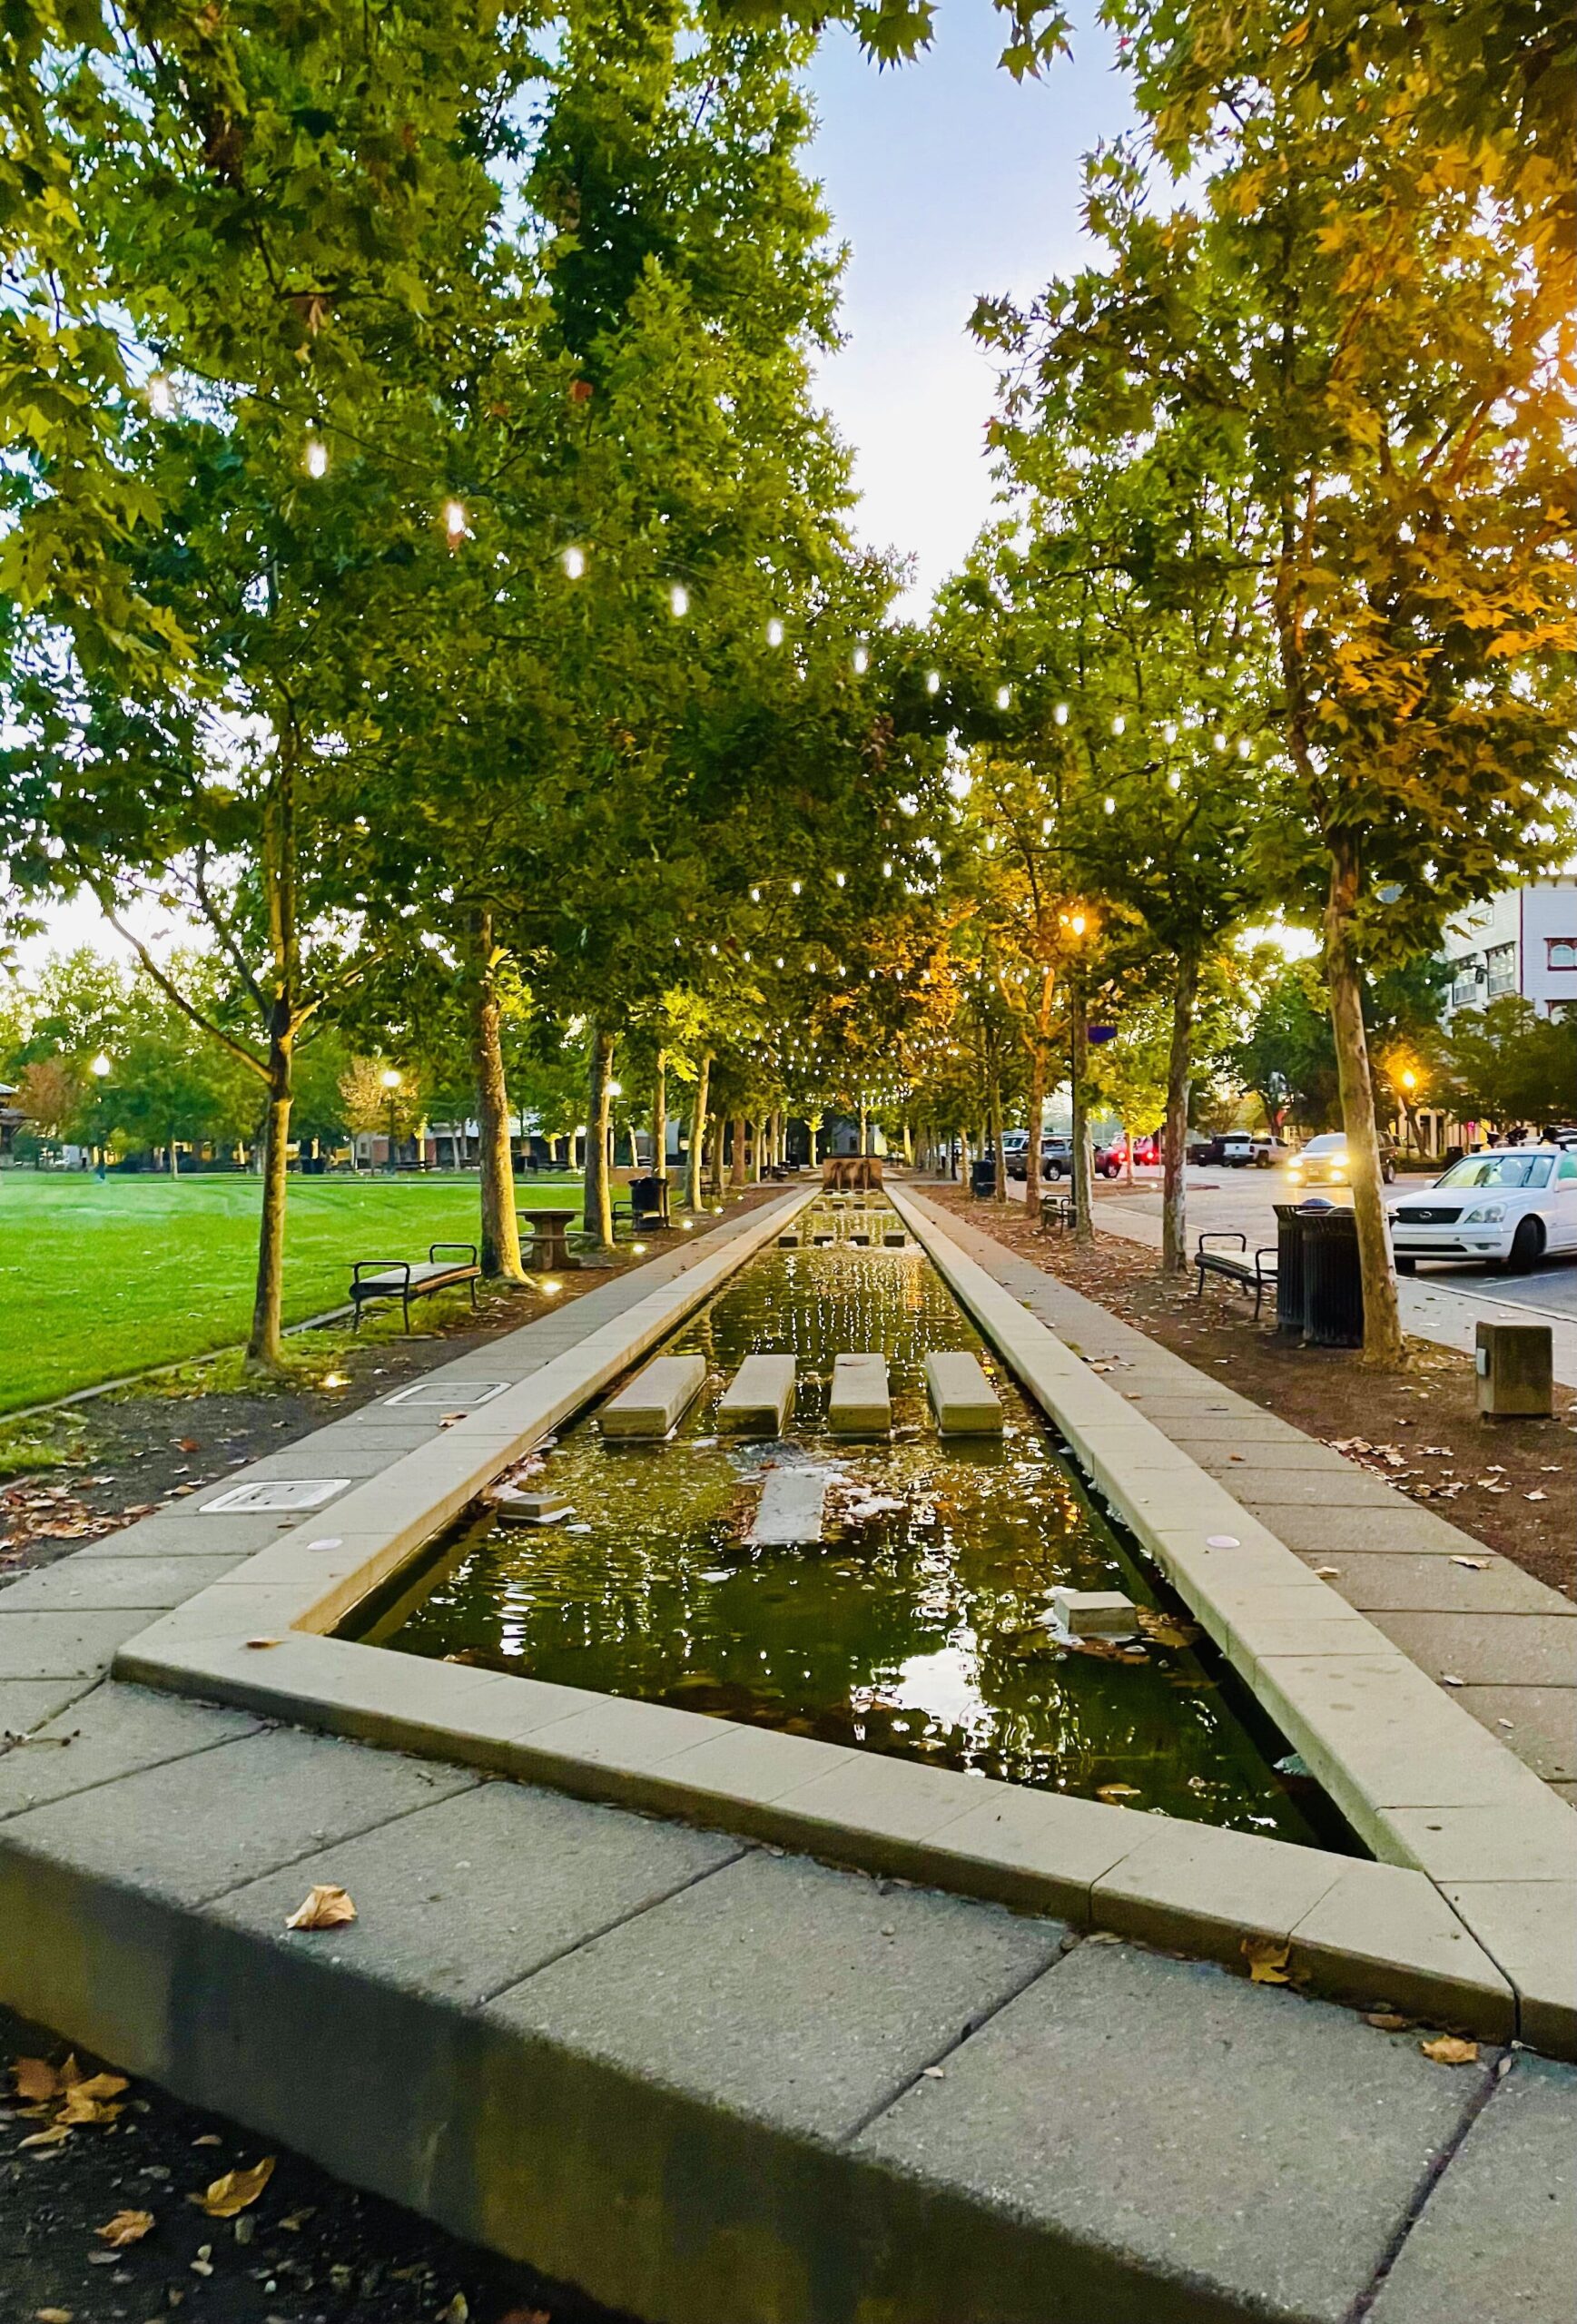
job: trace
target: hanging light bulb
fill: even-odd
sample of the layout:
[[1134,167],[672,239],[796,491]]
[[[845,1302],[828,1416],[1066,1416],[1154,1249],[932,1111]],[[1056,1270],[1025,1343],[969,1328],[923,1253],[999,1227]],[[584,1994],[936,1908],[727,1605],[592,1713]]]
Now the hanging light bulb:
[[156,371],[150,375],[146,386],[146,394],[149,408],[153,416],[163,419],[170,417],[174,409],[174,397],[171,381],[163,372]]
[[1061,728],[1067,724],[1069,714],[1067,703],[1060,703],[1054,708],[1053,716],[1055,724]]
[[683,618],[689,610],[690,599],[688,590],[683,583],[675,582],[669,586],[668,600],[671,615],[675,619]]
[[1010,689],[1008,685],[1002,684],[997,690],[995,698],[998,710],[1005,711],[1009,708],[1011,697]]
[[329,463],[327,448],[320,439],[310,436],[304,448],[304,464],[307,474],[313,478],[321,478],[326,473]]
[[791,893],[797,897],[802,891],[802,881],[795,880],[791,882]]
[[1168,773],[1167,779],[1167,787],[1171,793],[1176,793],[1180,790],[1182,775],[1178,770],[1173,769]]
[[926,682],[926,690],[929,694],[933,696],[939,693],[941,682],[940,673],[934,670],[928,672]]
[[1116,801],[1112,795],[1108,794],[1103,800],[1103,808],[1106,814],[1110,815],[1114,814],[1116,811]]
[[869,652],[863,645],[854,647],[852,658],[853,666],[856,675],[862,675],[867,671],[869,665]]
[[1120,736],[1126,732],[1126,719],[1123,715],[1119,714],[1113,718],[1111,724],[1111,731],[1114,736]]
[[578,580],[585,574],[586,562],[584,549],[577,545],[571,544],[564,549],[561,556],[561,563],[565,575],[572,581]]
[[468,530],[466,510],[463,504],[457,499],[449,499],[445,503],[443,513],[445,527],[451,547],[466,536]]
[[753,886],[750,891],[750,898],[753,902],[759,903],[762,899],[762,891],[758,886]]
[[768,620],[766,627],[766,640],[770,647],[780,647],[784,642],[784,624],[779,618],[774,617]]
[[841,889],[846,885],[846,876],[841,870],[834,873],[835,884]]

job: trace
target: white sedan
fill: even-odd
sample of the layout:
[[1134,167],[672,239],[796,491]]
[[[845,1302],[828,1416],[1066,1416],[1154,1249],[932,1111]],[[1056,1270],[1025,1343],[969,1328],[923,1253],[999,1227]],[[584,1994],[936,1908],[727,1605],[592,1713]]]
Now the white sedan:
[[1390,1219],[1393,1247],[1399,1274],[1413,1275],[1421,1257],[1493,1260],[1519,1272],[1534,1265],[1545,1253],[1577,1252],[1577,1148],[1524,1146],[1485,1150],[1455,1163],[1422,1195],[1408,1193],[1392,1201]]

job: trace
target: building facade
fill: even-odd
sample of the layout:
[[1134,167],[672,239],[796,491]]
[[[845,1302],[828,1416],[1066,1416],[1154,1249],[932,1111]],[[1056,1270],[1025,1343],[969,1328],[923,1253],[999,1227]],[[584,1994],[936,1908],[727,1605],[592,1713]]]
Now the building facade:
[[1542,1015],[1560,1016],[1577,1013],[1577,872],[1570,872],[1501,893],[1458,914],[1446,929],[1443,953],[1454,974],[1444,1005],[1446,1020],[1458,1008],[1481,1006],[1503,995],[1520,995]]

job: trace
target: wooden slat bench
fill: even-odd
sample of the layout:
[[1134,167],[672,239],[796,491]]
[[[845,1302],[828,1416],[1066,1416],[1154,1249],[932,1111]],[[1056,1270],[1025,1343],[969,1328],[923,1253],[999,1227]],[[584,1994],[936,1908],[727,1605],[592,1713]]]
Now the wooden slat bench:
[[1075,1199],[1071,1195],[1042,1194],[1039,1203],[1040,1231],[1046,1232],[1054,1225],[1063,1231],[1071,1229],[1078,1223]]
[[[1202,1297],[1207,1273],[1217,1275],[1241,1290],[1254,1292],[1256,1319],[1259,1315],[1266,1291],[1274,1291],[1277,1282],[1275,1248],[1267,1246],[1254,1251],[1251,1263],[1244,1233],[1218,1230],[1199,1235],[1195,1263],[1198,1273],[1197,1296]],[[1207,1248],[1213,1242],[1236,1243],[1237,1252]]]
[[[349,1295],[354,1312],[354,1328],[359,1329],[363,1305],[376,1299],[397,1300],[401,1304],[406,1332],[410,1332],[410,1301],[423,1295],[464,1284],[469,1286],[472,1307],[477,1307],[476,1283],[480,1274],[476,1244],[430,1244],[427,1262],[360,1260],[354,1263]],[[440,1259],[439,1253],[466,1255]]]

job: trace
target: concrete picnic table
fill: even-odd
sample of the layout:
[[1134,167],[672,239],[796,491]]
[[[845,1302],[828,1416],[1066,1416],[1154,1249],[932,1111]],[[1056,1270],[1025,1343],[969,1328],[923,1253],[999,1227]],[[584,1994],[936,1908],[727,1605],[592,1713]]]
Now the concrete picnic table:
[[567,1238],[571,1213],[560,1207],[523,1209],[517,1212],[519,1222],[530,1230],[533,1244],[528,1263],[534,1271],[550,1273],[567,1270],[571,1265]]

